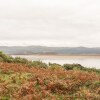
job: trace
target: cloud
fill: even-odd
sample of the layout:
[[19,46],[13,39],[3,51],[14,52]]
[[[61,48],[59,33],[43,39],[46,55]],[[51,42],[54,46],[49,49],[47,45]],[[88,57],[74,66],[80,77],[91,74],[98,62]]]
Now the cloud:
[[[7,44],[19,44],[14,42],[18,41],[24,44],[31,44],[30,41],[34,44],[47,45],[55,45],[60,46],[64,45],[69,46],[69,45],[74,46],[100,46],[100,39],[99,41],[100,33],[100,5],[99,7],[100,1],[98,0],[28,0],[4,0],[0,0],[0,38],[1,42],[8,41],[9,43]],[[3,43],[6,44],[8,43]]]

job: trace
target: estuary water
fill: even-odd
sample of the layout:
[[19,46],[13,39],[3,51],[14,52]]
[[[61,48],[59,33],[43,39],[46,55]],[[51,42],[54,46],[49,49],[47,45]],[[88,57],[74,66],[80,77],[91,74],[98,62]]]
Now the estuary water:
[[72,63],[76,64],[77,63],[82,65],[86,67],[91,67],[95,68],[100,69],[100,56],[81,56],[77,55],[79,56],[75,55],[77,56],[67,55],[58,55],[60,56],[56,55],[58,56],[54,55],[11,55],[14,57],[20,57],[25,58],[29,60],[36,61],[42,61],[46,63],[50,63],[49,62],[53,63],[57,63],[62,65],[67,63],[68,64],[74,64]]

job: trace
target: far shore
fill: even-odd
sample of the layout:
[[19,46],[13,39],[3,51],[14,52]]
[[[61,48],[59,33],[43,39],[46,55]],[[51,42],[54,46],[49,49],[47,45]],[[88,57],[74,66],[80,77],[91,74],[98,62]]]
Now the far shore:
[[60,58],[64,59],[69,58],[100,58],[100,53],[99,55],[97,54],[90,54],[92,55],[86,54],[65,54],[67,55],[60,54],[58,55],[59,54],[55,55],[50,54],[52,55],[48,54],[35,54],[33,55],[12,55],[10,56],[19,57],[23,57],[28,58],[26,57],[31,57],[44,58]]

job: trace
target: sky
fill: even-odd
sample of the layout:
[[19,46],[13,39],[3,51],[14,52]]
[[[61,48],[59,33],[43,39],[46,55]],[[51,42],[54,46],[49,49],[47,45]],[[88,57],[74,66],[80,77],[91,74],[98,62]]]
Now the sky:
[[34,45],[53,46],[62,46],[75,47],[79,46],[92,47],[100,47],[100,0],[0,0],[0,45],[6,45],[10,46],[17,45]]

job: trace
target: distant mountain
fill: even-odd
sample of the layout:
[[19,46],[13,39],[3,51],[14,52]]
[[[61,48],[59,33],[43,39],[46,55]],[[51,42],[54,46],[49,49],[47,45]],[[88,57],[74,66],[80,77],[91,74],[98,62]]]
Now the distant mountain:
[[12,47],[6,46],[0,46],[0,51],[3,51],[4,53],[13,55],[14,54],[20,54],[18,55],[23,54],[27,55],[36,54],[100,54],[100,48],[99,47],[95,48],[91,48],[81,47],[53,47],[39,46],[10,46]]

